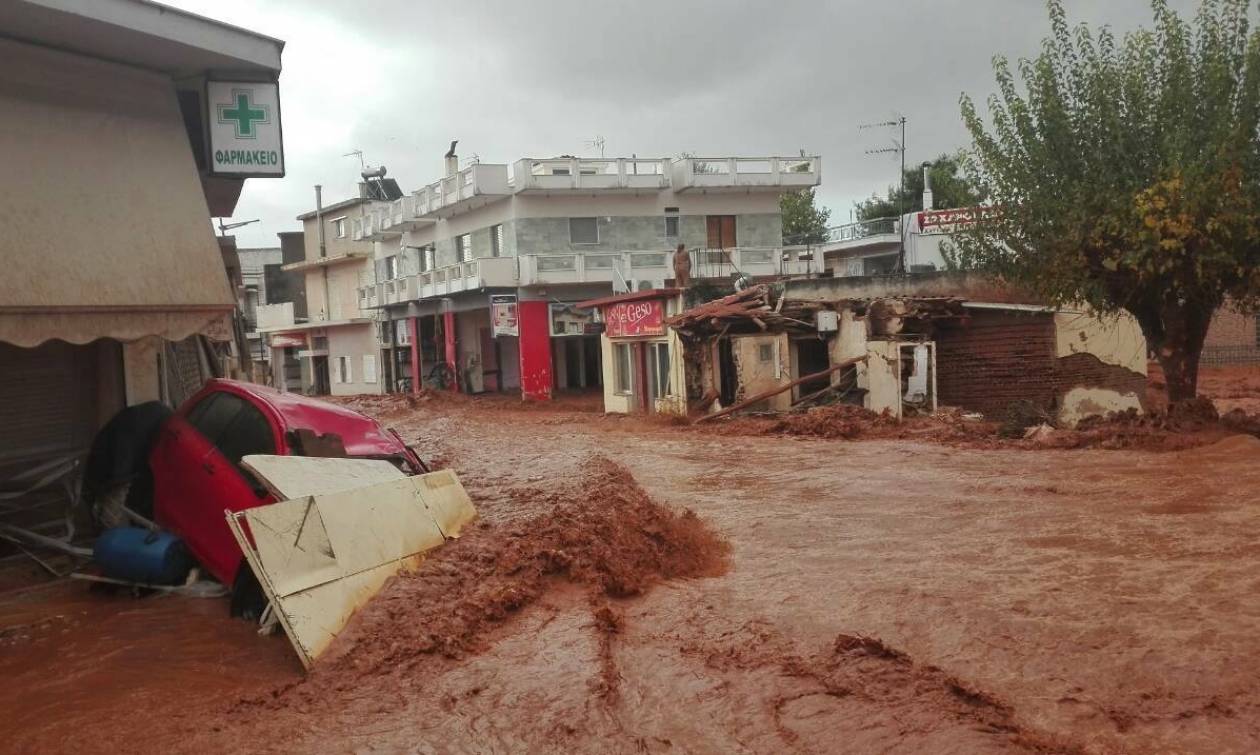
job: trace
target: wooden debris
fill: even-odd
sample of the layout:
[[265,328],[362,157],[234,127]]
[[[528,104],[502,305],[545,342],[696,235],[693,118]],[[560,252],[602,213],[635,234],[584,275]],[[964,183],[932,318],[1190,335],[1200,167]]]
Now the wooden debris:
[[810,374],[769,390],[765,391],[713,414],[698,418],[697,423],[703,422],[725,416],[777,395],[803,383],[825,377],[841,369],[866,360],[865,356],[842,361],[834,364],[825,370]]

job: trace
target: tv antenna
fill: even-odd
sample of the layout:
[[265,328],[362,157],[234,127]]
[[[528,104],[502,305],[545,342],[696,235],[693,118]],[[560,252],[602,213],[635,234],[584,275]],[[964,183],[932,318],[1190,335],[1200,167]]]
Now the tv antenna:
[[245,226],[254,223],[260,222],[260,219],[255,219],[224,224],[223,218],[218,218],[218,225],[220,233],[220,236],[226,236],[226,231]]
[[349,157],[353,156],[358,158],[361,166],[361,171],[366,171],[367,167],[364,158],[364,152],[360,149],[356,149],[342,156]]
[[605,155],[605,141],[604,137],[600,135],[596,135],[593,139],[585,141],[585,145],[589,147],[596,147],[599,148],[601,160]]
[[900,272],[905,273],[905,228],[904,215],[905,185],[906,117],[900,114],[897,118],[888,121],[859,125],[859,131],[875,128],[900,128],[900,139],[893,138],[891,146],[883,148],[865,150],[865,154],[871,155],[888,154],[898,154],[900,158],[900,164],[898,198],[898,217],[897,221],[900,229],[900,247],[898,265]]

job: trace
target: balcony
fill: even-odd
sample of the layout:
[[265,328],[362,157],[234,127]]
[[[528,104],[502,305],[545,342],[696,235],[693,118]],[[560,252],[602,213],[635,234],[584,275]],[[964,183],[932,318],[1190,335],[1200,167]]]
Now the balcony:
[[661,159],[632,159],[626,158],[604,159],[562,158],[548,159],[525,159],[517,160],[513,168],[513,192],[520,193],[603,191],[658,191],[669,186],[669,161]]
[[[616,288],[636,290],[645,282],[652,287],[664,285],[665,280],[673,278],[672,251],[643,250],[608,254],[527,254],[520,257],[520,286],[577,283],[608,282]],[[691,249],[693,280],[716,279],[731,280],[737,272],[755,277],[804,275],[816,271],[811,257],[801,258],[805,251],[794,248],[764,247],[739,247],[724,249]]]
[[483,206],[491,202],[509,195],[507,165],[475,164],[416,191],[412,197],[416,218],[430,222]]
[[733,191],[753,189],[769,189],[792,190],[818,186],[821,181],[821,157],[768,158],[683,158],[673,162],[673,187],[676,192],[691,190],[720,191]]
[[366,287],[360,291],[360,304],[365,308],[377,308],[419,300],[444,297],[466,291],[472,291],[492,287],[516,287],[518,283],[518,262],[516,258],[482,258]]

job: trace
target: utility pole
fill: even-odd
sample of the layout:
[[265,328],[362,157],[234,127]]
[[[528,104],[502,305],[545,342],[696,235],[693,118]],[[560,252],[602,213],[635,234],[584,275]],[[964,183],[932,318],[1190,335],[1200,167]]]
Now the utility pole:
[[893,140],[893,146],[885,148],[866,150],[865,154],[883,154],[898,153],[900,158],[900,168],[898,186],[898,213],[897,222],[900,233],[900,244],[898,262],[898,271],[904,274],[906,270],[906,252],[905,245],[906,231],[904,219],[905,213],[905,169],[906,129],[907,117],[900,116],[894,120],[860,125],[859,130],[878,127],[900,127],[900,140]]

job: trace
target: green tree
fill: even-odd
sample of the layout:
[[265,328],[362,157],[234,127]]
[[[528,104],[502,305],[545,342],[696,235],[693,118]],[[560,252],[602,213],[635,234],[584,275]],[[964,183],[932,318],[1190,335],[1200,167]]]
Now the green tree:
[[[962,159],[960,155],[943,154],[931,162],[929,170],[933,191],[935,208],[954,208],[975,206],[982,201],[981,191],[962,170]],[[906,169],[904,176],[904,191],[901,186],[890,187],[883,197],[875,195],[854,205],[859,221],[890,217],[898,217],[902,213],[918,212],[924,209],[922,199],[924,186],[922,165]]]
[[999,93],[989,98],[989,126],[966,95],[961,100],[963,119],[974,141],[967,170],[998,208],[993,218],[956,237],[956,261],[967,267],[981,268],[1023,286],[1056,304],[1085,303],[1102,312],[1129,311],[1136,319],[1165,372],[1170,401],[1195,397],[1199,358],[1212,314],[1226,300],[1254,308],[1260,289],[1260,36],[1248,27],[1248,0],[1202,0],[1192,25],[1170,10],[1164,0],[1153,0],[1154,28],[1135,31],[1117,40],[1107,28],[1068,27],[1061,0],[1048,2],[1052,32],[1036,58],[1018,62],[1022,92],[1006,59],[993,61]]
[[831,212],[830,208],[818,207],[816,203],[815,190],[811,188],[782,194],[780,198],[780,204],[782,219],[782,236],[785,244],[816,244],[826,240],[828,224]]

